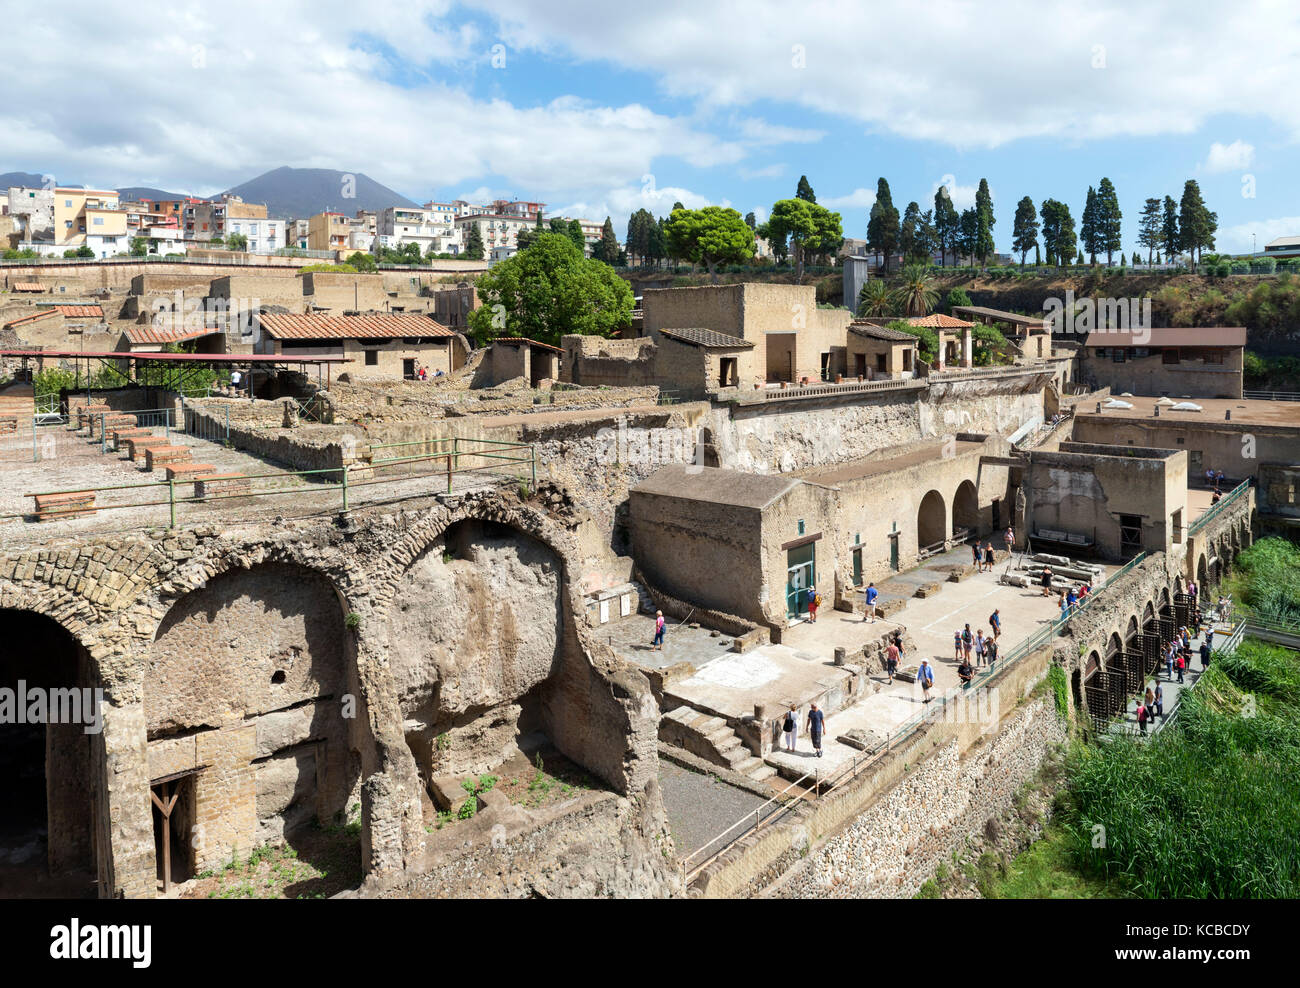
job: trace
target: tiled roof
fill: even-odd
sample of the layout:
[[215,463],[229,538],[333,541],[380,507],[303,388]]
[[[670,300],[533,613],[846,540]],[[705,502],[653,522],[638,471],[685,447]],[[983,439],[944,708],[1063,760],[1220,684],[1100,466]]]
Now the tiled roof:
[[280,314],[260,314],[259,319],[262,328],[270,337],[282,339],[364,339],[410,337],[451,337],[456,335],[453,331],[426,316],[414,314],[377,314],[352,316]]
[[54,310],[61,312],[65,317],[80,318],[103,318],[104,314],[101,306],[97,305],[55,305]]
[[701,328],[674,328],[659,330],[660,334],[687,344],[708,348],[753,348],[755,344],[742,338]]
[[916,342],[918,338],[914,334],[910,334],[885,326],[880,326],[864,322],[854,322],[849,325],[849,330],[857,335],[880,340],[895,342]]
[[56,309],[44,309],[37,312],[10,321],[5,324],[6,328],[18,326],[33,322],[43,318],[58,314]]
[[20,282],[13,285],[13,290],[21,292],[43,292],[44,288],[40,283],[26,282]]
[[152,326],[133,326],[123,330],[130,343],[134,345],[165,344],[194,339],[214,333],[217,330],[209,329],[173,330],[156,328]]
[[1245,347],[1247,332],[1246,327],[1162,327],[1148,329],[1143,332],[1125,331],[1095,330],[1088,334],[1082,344],[1088,347],[1230,347]]
[[911,317],[905,320],[913,326],[924,327],[934,329],[953,329],[972,328],[974,324],[942,313],[934,313],[921,317]]
[[492,340],[491,342],[514,346],[525,345],[532,347],[547,349],[558,353],[562,352],[561,348],[531,340],[526,338],[506,337],[500,337]]

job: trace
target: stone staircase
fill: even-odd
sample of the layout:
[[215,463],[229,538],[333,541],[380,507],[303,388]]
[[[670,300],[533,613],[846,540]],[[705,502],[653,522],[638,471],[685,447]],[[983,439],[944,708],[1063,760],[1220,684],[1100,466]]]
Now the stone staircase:
[[723,718],[703,713],[683,704],[662,716],[659,733],[660,739],[719,766],[741,774],[760,782],[775,775],[776,770],[751,754],[736,733]]

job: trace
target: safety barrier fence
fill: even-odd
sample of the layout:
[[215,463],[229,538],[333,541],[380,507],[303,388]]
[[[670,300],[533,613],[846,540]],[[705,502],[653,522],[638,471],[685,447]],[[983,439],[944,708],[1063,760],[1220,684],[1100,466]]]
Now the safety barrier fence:
[[1242,482],[1221,498],[1218,503],[1213,505],[1205,512],[1186,527],[1189,535],[1194,534],[1204,528],[1215,518],[1243,496],[1250,486],[1250,482],[1247,480]]
[[[439,488],[453,494],[455,478],[474,473],[507,474],[513,481],[526,482],[520,474],[525,469],[530,491],[536,489],[536,453],[532,444],[454,437],[441,451],[385,458],[337,467],[290,471],[207,475],[114,485],[33,492],[23,496],[45,499],[69,495],[93,495],[93,501],[44,508],[39,515],[46,520],[108,510],[167,508],[167,527],[176,527],[179,509],[192,504],[208,504],[231,499],[247,500],[308,492],[317,494],[337,492],[340,510],[348,511],[359,490],[424,479],[439,478]],[[435,468],[404,473],[397,477],[376,475],[389,465],[438,464]],[[31,518],[32,512],[0,515],[0,520]],[[217,489],[200,491],[200,484],[213,484]],[[388,448],[414,445],[412,443],[384,444]],[[432,491],[412,491],[408,496],[421,496]],[[316,506],[309,514],[331,509]]]

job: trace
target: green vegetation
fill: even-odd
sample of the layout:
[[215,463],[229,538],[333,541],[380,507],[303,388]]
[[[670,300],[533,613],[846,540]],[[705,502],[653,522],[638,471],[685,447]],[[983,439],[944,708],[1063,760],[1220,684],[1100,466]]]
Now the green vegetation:
[[904,268],[898,286],[893,290],[892,298],[896,311],[909,316],[923,316],[932,310],[938,301],[938,292],[933,283],[933,279],[926,265],[912,264]]
[[1047,681],[1053,695],[1057,714],[1064,719],[1069,716],[1068,684],[1064,668],[1054,663],[1048,669]]
[[557,346],[562,335],[573,334],[608,336],[630,321],[634,296],[627,282],[617,276],[609,265],[588,258],[564,235],[543,232],[535,237],[530,247],[497,264],[479,278],[477,290],[483,305],[470,316],[470,332],[481,346],[497,336],[522,337]]
[[1292,853],[1300,827],[1300,656],[1288,650],[1247,639],[1232,657],[1219,656],[1183,700],[1177,726],[1148,740],[1121,738],[1099,745],[1077,743],[1068,760],[1069,787],[1062,802],[1063,835],[1071,869],[1086,879],[1107,883],[1122,893],[1151,898],[1292,898],[1300,893],[1300,859]]
[[235,251],[247,251],[248,247],[248,241],[245,235],[238,233],[233,233],[228,236],[225,243],[228,250]]
[[674,209],[664,227],[671,252],[694,263],[704,263],[712,279],[715,278],[718,264],[737,263],[750,259],[754,253],[754,233],[737,210],[715,206],[707,206],[698,210]]
[[346,263],[318,263],[304,266],[298,270],[298,274],[315,273],[358,273],[357,268],[350,264]]
[[1268,537],[1255,542],[1238,556],[1235,571],[1225,583],[1224,591],[1232,593],[1253,614],[1264,620],[1292,624],[1300,623],[1300,547],[1284,538]]
[[796,283],[802,283],[806,261],[809,255],[832,253],[840,247],[843,237],[841,216],[805,199],[795,198],[777,201],[773,206],[768,221],[757,228],[757,234],[767,240],[776,254],[783,258],[788,251],[793,251]]

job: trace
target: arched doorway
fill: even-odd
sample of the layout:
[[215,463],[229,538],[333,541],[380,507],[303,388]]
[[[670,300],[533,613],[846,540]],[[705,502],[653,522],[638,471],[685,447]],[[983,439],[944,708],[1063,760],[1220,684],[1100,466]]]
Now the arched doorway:
[[922,550],[945,542],[948,537],[946,518],[946,508],[942,494],[932,489],[923,496],[918,513],[918,548]]
[[[220,574],[176,602],[160,624],[144,673],[143,704],[150,750],[151,786],[159,880],[163,887],[263,845],[293,844],[312,824],[369,823],[360,812],[361,745],[369,736],[368,718],[359,709],[353,635],[346,628],[341,600],[331,580],[316,571],[295,564],[270,563]],[[330,850],[339,881],[350,871],[361,879],[361,844],[354,832]]]
[[96,865],[95,827],[101,789],[92,756],[103,724],[94,665],[86,649],[58,623],[43,615],[21,610],[0,610],[0,634],[7,643],[23,643],[21,648],[0,649],[0,685],[14,700],[14,716],[0,723],[0,788],[5,806],[0,818],[0,887],[6,897],[94,897]]
[[968,479],[963,481],[956,490],[953,502],[953,521],[954,529],[967,529],[970,535],[980,535],[980,517],[977,492],[974,483]]
[[1205,554],[1201,554],[1198,559],[1197,566],[1197,596],[1202,599],[1207,595],[1210,576],[1207,560]]

